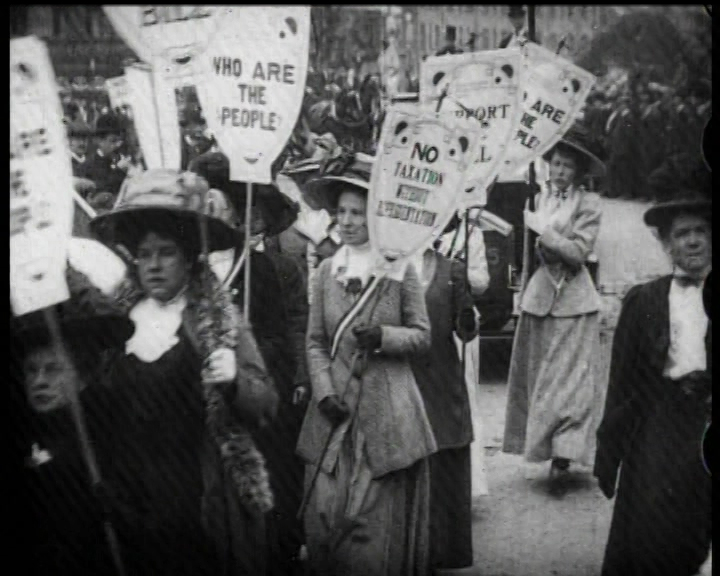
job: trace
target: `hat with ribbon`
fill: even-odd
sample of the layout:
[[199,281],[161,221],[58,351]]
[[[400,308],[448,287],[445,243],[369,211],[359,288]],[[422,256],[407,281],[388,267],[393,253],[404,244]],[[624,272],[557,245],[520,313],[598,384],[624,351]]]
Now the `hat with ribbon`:
[[165,169],[152,169],[125,180],[112,210],[93,219],[90,223],[91,230],[99,240],[108,245],[121,244],[132,252],[143,232],[152,229],[153,223],[170,221],[182,238],[199,246],[200,227],[199,222],[204,218],[208,234],[208,249],[212,251],[228,249],[236,244],[237,232],[224,221],[210,214],[208,205],[209,187],[206,180],[194,173]]
[[550,162],[555,151],[558,150],[564,150],[569,152],[575,156],[580,156],[585,166],[585,171],[587,175],[598,177],[604,176],[606,172],[605,164],[597,155],[590,151],[590,139],[586,129],[575,123],[559,142],[542,156],[545,161]]
[[349,188],[364,193],[368,192],[374,157],[363,153],[351,151],[340,147],[334,154],[323,162],[319,170],[320,176],[306,183],[304,193],[305,199],[309,206],[316,210],[324,209],[330,212],[336,211],[339,194]]
[[[247,189],[247,183],[230,181],[230,163],[228,157],[221,152],[208,152],[197,157],[189,164],[188,169],[198,174],[206,179],[212,188],[219,190],[228,198],[232,208],[232,212],[226,212],[226,216],[232,214],[229,221],[225,219],[226,223],[239,231],[244,230],[244,216],[246,207]],[[295,221],[299,212],[298,204],[281,192],[275,184],[266,185],[262,184],[253,184],[253,205],[258,207],[263,213],[266,227],[262,232],[267,236],[275,236],[289,228]]]
[[314,150],[312,156],[294,163],[285,166],[280,172],[286,175],[293,176],[301,174],[310,173],[318,171],[324,161],[335,153],[339,146],[335,137],[332,133],[328,132],[313,138]]
[[[70,294],[70,299],[58,304],[54,308],[61,334],[66,346],[77,348],[89,354],[120,345],[129,339],[135,328],[124,309],[92,283],[87,276],[68,265],[66,272],[66,278]],[[26,350],[51,343],[52,339],[45,315],[42,310],[11,319],[13,338]]]
[[677,195],[675,199],[657,204],[646,211],[644,215],[644,221],[648,227],[664,228],[670,225],[676,216],[683,213],[693,214],[707,218],[711,223],[712,219],[712,203],[711,199],[698,191],[692,190],[684,190]]

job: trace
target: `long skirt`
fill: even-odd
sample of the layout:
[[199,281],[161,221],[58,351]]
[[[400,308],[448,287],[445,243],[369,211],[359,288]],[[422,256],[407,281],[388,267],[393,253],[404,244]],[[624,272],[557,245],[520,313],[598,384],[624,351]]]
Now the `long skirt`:
[[[484,456],[485,440],[482,418],[480,412],[480,406],[478,394],[480,352],[478,338],[466,344],[466,355],[465,378],[470,406],[473,429],[473,441],[470,445],[472,499],[489,495],[486,464]],[[462,348],[463,344],[455,335],[455,341],[458,348],[458,355],[462,359]]]
[[586,466],[592,465],[596,430],[603,412],[598,392],[600,369],[600,342],[599,315],[595,313],[564,318],[542,317],[521,313],[514,340],[509,374],[508,395],[503,452],[524,455],[528,462],[541,462],[554,458],[564,458]]
[[[429,466],[427,460],[422,460],[407,468],[374,479],[368,464],[363,435],[355,419],[344,438],[334,471],[330,474],[320,471],[305,513],[305,530],[309,559],[314,574],[318,576],[427,576],[429,568]],[[306,490],[315,467],[310,465],[306,469]]]
[[632,439],[628,454],[622,464],[608,542],[603,563],[602,576],[695,576],[708,558],[712,534],[712,480],[701,460],[701,442],[705,425],[705,408],[699,400],[685,396],[676,383],[668,381],[668,396],[655,407]]
[[470,447],[441,450],[429,458],[430,464],[430,561],[432,568],[453,569],[471,567],[473,562],[471,501],[471,478]]

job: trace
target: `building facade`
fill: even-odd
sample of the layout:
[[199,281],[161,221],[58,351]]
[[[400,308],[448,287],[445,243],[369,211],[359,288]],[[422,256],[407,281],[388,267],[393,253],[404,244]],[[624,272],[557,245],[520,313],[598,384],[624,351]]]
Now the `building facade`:
[[46,42],[57,77],[71,79],[80,77],[89,79],[97,76],[106,78],[121,75],[123,71],[123,63],[129,59],[137,59],[133,52],[116,33],[100,6],[59,5],[53,6],[25,5],[27,6],[12,6],[10,12],[10,36],[35,35]]

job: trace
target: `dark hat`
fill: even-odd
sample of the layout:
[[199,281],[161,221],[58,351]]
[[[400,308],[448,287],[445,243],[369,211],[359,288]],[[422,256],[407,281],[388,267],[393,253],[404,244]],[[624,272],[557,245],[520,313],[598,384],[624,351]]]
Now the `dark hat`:
[[[178,231],[190,241],[195,240],[195,245],[199,245],[199,218],[204,218],[207,224],[209,251],[228,249],[236,245],[237,232],[221,219],[210,215],[208,200],[209,185],[205,179],[193,173],[166,169],[152,169],[126,179],[123,184],[114,207],[110,212],[98,216],[91,221],[90,226],[93,233],[99,240],[108,245],[121,244],[130,249],[137,243],[139,230],[150,229],[154,221],[170,219],[177,224]],[[184,234],[190,230],[190,236]]]
[[[90,353],[118,346],[128,340],[134,331],[134,326],[125,311],[110,297],[105,295],[82,273],[68,266],[65,274],[70,294],[70,299],[59,304],[54,307],[61,334],[67,347],[80,348]],[[51,335],[43,311],[37,311],[11,319],[13,337],[25,350],[44,345],[51,343]]]
[[516,16],[523,17],[527,14],[526,13],[524,6],[520,5],[509,5],[508,17],[512,17]]
[[91,136],[95,133],[90,126],[86,123],[80,119],[75,120],[66,122],[66,125],[68,137],[76,137],[78,138]]
[[[297,219],[300,208],[298,204],[287,196],[274,184],[253,184],[253,206],[258,208],[262,211],[266,226],[264,234],[270,237],[278,235],[289,228]],[[227,195],[241,219],[240,228],[244,230],[244,217],[246,209],[247,195],[247,183],[230,181],[223,190]]]
[[691,190],[681,191],[675,199],[657,204],[645,212],[644,216],[644,220],[647,226],[662,228],[669,225],[678,214],[685,213],[690,213],[705,217],[710,221],[712,220],[712,203],[711,199],[697,191]]
[[335,157],[327,161],[321,169],[321,176],[306,183],[304,192],[306,201],[310,207],[316,210],[325,209],[332,213],[336,210],[339,193],[350,187],[364,193],[368,192],[374,157],[363,153],[355,153],[344,150]]
[[124,134],[127,129],[127,123],[125,119],[119,115],[114,113],[108,113],[102,115],[97,119],[95,129],[96,135],[101,136],[112,134]]
[[[242,216],[245,212],[247,189],[247,183],[230,181],[230,163],[228,157],[221,152],[208,152],[197,157],[188,165],[188,170],[204,177],[211,187],[223,192],[231,202],[237,214],[241,217],[237,229],[241,231],[244,227]],[[258,206],[263,210],[267,226],[264,232],[267,236],[275,236],[290,227],[295,221],[299,212],[299,205],[284,194],[273,184],[269,185],[255,184],[253,188],[253,205]]]
[[582,156],[587,162],[587,175],[598,177],[604,176],[606,171],[605,164],[593,153],[589,149],[589,136],[586,131],[579,126],[574,125],[559,142],[542,156],[545,161],[550,162],[552,156],[555,151],[565,149]]

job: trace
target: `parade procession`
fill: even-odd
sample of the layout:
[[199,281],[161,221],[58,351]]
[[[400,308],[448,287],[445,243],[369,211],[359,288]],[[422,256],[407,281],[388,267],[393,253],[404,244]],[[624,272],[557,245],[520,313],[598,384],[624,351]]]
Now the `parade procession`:
[[7,384],[11,468],[18,471],[7,543],[17,560],[9,573],[60,576],[704,576],[712,574],[712,373],[711,334],[712,190],[712,6],[695,6],[214,6],[10,6],[10,378]]

